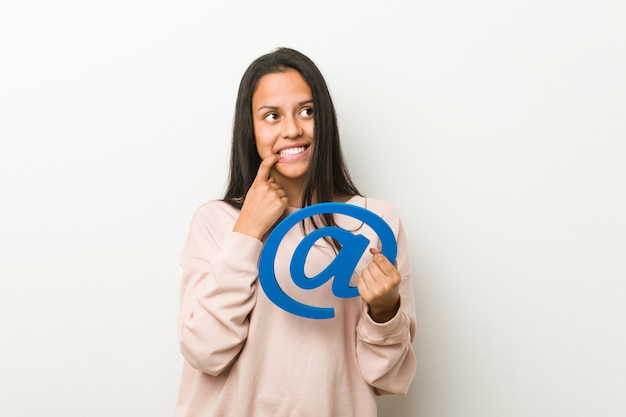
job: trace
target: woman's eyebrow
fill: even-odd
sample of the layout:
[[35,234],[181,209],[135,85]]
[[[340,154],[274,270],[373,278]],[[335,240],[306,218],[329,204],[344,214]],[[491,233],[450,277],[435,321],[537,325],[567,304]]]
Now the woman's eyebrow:
[[[274,110],[278,110],[281,108],[278,106],[268,105],[264,105],[259,107],[256,111],[258,112],[262,110],[271,110],[276,111]],[[302,106],[308,104],[313,104],[313,99],[307,99],[309,100],[305,100],[298,103],[297,102],[298,106]]]
[[260,106],[256,111],[258,112],[262,110],[278,110],[279,108],[278,106],[264,105],[262,106]]

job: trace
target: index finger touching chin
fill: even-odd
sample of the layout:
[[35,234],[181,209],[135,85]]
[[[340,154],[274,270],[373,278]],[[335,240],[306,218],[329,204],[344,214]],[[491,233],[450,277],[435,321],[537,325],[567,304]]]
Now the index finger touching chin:
[[257,175],[255,180],[265,181],[268,180],[272,167],[279,159],[278,155],[272,154],[272,155],[264,159],[261,163],[258,170]]

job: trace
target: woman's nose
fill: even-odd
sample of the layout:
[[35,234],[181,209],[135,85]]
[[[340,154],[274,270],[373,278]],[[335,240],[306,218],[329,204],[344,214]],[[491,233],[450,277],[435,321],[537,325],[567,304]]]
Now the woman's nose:
[[298,137],[302,135],[302,130],[300,126],[299,121],[294,117],[288,117],[284,119],[283,126],[283,137],[288,138],[294,138]]

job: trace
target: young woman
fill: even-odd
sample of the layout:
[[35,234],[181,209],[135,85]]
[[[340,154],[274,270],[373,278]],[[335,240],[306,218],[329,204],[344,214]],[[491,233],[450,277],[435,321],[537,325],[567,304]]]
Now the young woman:
[[[182,274],[179,325],[180,347],[185,358],[176,417],[263,416],[376,417],[375,395],[406,393],[415,373],[415,358],[412,346],[415,329],[415,315],[405,234],[395,210],[384,202],[361,195],[350,178],[342,157],[335,111],[326,83],[317,66],[307,57],[294,49],[280,48],[255,60],[244,73],[237,97],[228,186],[224,199],[205,203],[195,212],[181,258]],[[394,230],[398,249],[395,266],[380,253],[378,236],[359,220],[341,215],[324,215],[309,219],[285,234],[275,259],[276,278],[280,286],[300,302],[312,306],[333,306],[336,317],[322,321],[296,316],[273,304],[258,283],[258,263],[265,239],[279,221],[302,207],[332,201],[356,205],[377,213]],[[291,280],[289,268],[290,256],[307,233],[327,224],[358,232],[370,240],[370,251],[363,255],[350,282],[359,289],[359,297],[337,298],[332,293],[330,282],[312,290],[299,289]],[[330,239],[318,241],[308,253],[304,267],[308,277],[324,270],[342,248]]]

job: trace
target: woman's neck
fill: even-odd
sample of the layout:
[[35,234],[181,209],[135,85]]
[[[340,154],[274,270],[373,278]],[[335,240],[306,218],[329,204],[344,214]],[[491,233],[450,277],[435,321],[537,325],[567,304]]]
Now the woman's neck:
[[283,183],[277,182],[281,185],[283,189],[286,193],[288,201],[288,206],[295,208],[301,208],[303,203],[304,186],[294,181],[288,181]]

